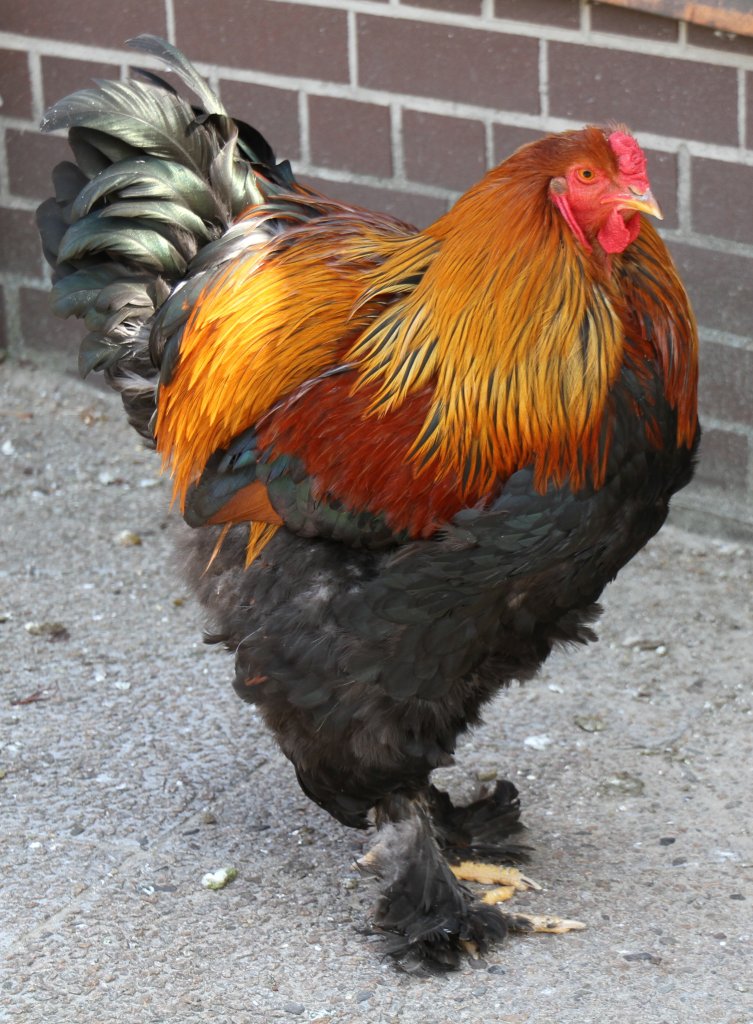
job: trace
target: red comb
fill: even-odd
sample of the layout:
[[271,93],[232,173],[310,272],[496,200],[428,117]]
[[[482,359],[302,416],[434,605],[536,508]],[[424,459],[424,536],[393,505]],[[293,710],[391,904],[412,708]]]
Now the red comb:
[[633,137],[625,132],[618,130],[611,133],[608,138],[609,144],[617,157],[619,170],[624,179],[641,192],[646,192],[650,187],[647,173],[645,156],[637,142]]

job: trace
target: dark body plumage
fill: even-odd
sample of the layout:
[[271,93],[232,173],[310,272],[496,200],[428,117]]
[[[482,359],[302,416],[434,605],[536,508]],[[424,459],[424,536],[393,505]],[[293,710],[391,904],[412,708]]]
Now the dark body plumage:
[[[647,450],[638,419],[620,409],[621,427],[610,455],[605,483],[598,491],[551,487],[544,495],[535,492],[530,469],[515,473],[490,509],[460,513],[444,537],[382,552],[347,549],[332,541],[303,539],[281,530],[247,570],[242,569],[246,532],[236,527],[206,573],[216,531],[200,531],[186,538],[192,552],[189,575],[216,622],[218,635],[236,655],[236,690],[243,699],[258,704],[309,795],[345,824],[365,828],[367,810],[394,791],[420,791],[432,769],[450,762],[457,735],[478,721],[480,708],[503,684],[532,677],[556,644],[594,640],[589,624],[599,615],[597,601],[604,587],[665,522],[670,495],[690,481],[694,453],[684,449]],[[666,436],[674,436],[674,415],[666,410]]]
[[[138,45],[167,59],[195,89],[206,109],[197,112],[162,87],[120,83],[74,95],[50,111],[49,127],[68,127],[77,162],[56,168],[57,197],[41,207],[39,221],[46,252],[56,270],[55,311],[84,317],[90,332],[82,345],[81,370],[101,369],[122,396],[130,422],[171,461],[189,530],[183,543],[188,579],[211,617],[213,639],[235,653],[237,693],[259,707],[308,795],[344,824],[365,829],[374,818],[381,838],[367,864],[385,883],[375,921],[397,937],[391,949],[407,963],[454,964],[467,941],[479,948],[527,921],[476,902],[447,867],[465,853],[502,861],[520,856],[517,791],[508,783],[464,810],[430,787],[431,770],[451,762],[457,739],[501,686],[531,677],[556,645],[590,641],[602,588],[665,522],[670,496],[690,480],[699,436],[695,407],[695,332],[688,303],[659,238],[646,223],[621,250],[622,221],[602,235],[607,251],[587,259],[546,192],[563,202],[560,172],[536,169],[581,150],[622,169],[600,129],[554,137],[515,156],[424,235],[391,219],[332,202],[302,188],[254,129],[234,124],[180,54],[148,37]],[[467,215],[469,233],[481,236],[490,218],[474,203],[494,202],[494,188],[508,205],[510,288],[530,269],[547,281],[527,344],[488,329],[509,296],[502,288],[485,315],[466,316],[462,265],[453,254]],[[444,382],[436,338],[415,333],[436,300],[438,333],[460,331],[458,371]],[[490,295],[508,254],[492,236]],[[507,425],[485,434],[477,406]],[[546,265],[527,225],[548,241]],[[550,286],[554,269],[564,275],[562,300]],[[275,333],[286,316],[296,329]],[[538,407],[524,408],[530,391]]]

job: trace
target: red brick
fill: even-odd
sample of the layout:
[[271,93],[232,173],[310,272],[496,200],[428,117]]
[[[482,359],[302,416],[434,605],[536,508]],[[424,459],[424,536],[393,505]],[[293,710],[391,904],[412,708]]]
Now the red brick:
[[43,263],[42,252],[33,212],[4,208],[0,208],[0,271],[37,276],[41,274]]
[[[753,259],[730,253],[724,253],[673,242],[669,246],[694,306],[700,325],[748,337],[753,337]],[[752,390],[747,399],[753,416]]]
[[515,0],[495,0],[494,13],[497,18],[519,19],[540,24],[552,24],[564,27],[578,28],[580,23],[579,4],[577,0]]
[[708,427],[703,434],[700,457],[695,480],[698,483],[728,494],[742,497],[746,496],[750,456],[748,439],[742,434]]
[[538,80],[538,40],[479,30],[358,15],[359,73],[360,85],[413,95],[447,99],[490,107],[500,106],[535,113],[539,111]]
[[164,3],[147,0],[128,0],[127,4],[111,3],[106,0],[76,0],[75,10],[67,3],[52,4],[46,0],[23,0],[23,3],[7,3],[3,5],[3,27],[5,31],[30,36],[43,35],[47,38],[66,40],[78,43],[88,43],[102,47],[121,48],[126,40],[141,33],[152,33],[164,37],[167,33]]
[[737,82],[735,69],[681,60],[553,42],[549,47],[550,110],[553,115],[594,123],[602,123],[614,119],[626,122],[633,130],[733,145],[737,143]]
[[278,159],[297,159],[300,155],[300,139],[298,93],[293,91],[234,81],[222,80],[220,86],[222,99],[230,115],[242,120],[262,132],[274,149]]
[[29,349],[61,353],[67,356],[67,361],[73,369],[76,365],[79,345],[86,333],[85,325],[77,318],[61,319],[51,313],[49,292],[30,288],[21,288],[19,292],[21,321],[21,331],[25,346]]
[[670,18],[653,15],[640,11],[614,7],[607,3],[592,2],[591,11],[591,26],[594,31],[606,32],[657,40],[673,42],[678,39],[678,22]]
[[678,181],[677,156],[673,154],[649,150],[645,150],[649,177],[653,193],[660,205],[664,219],[661,223],[661,227],[667,229],[673,229],[678,227],[678,216],[677,195]]
[[704,159],[693,159],[692,164],[692,226],[694,231],[731,239],[735,241],[753,244],[753,205],[750,200],[753,195],[753,167]]
[[299,180],[329,197],[372,210],[387,213],[410,225],[422,228],[432,223],[447,211],[448,204],[444,201],[414,193],[393,191],[376,187],[348,182],[332,181],[307,175]]
[[357,173],[389,178],[393,172],[391,145],[390,113],[389,108],[372,104],[330,97],[310,96],[308,100],[311,160],[314,165],[348,170]]
[[44,98],[45,106],[49,106],[76,91],[92,87],[95,79],[106,80],[118,80],[120,76],[120,66],[107,63],[75,60],[58,57],[43,57],[41,61]]
[[481,0],[402,0],[401,6],[427,8],[445,12],[478,15],[481,13]]
[[495,165],[500,163],[515,152],[520,147],[543,137],[543,132],[507,125],[494,125],[493,134],[493,157]]
[[752,425],[753,418],[753,351],[715,343],[708,342],[701,345],[700,362],[700,404],[701,412],[729,422]]
[[7,157],[10,192],[15,195],[42,200],[52,194],[51,172],[54,166],[61,161],[71,159],[71,152],[64,137],[43,135],[34,130],[22,131],[7,129],[6,134]]
[[749,55],[753,54],[753,38],[729,32],[713,29],[698,25],[688,24],[687,38],[688,44],[736,53]]
[[193,59],[287,75],[297,78],[313,78],[335,81],[348,81],[347,15],[344,11],[263,0],[223,0],[221,10],[204,0],[183,0],[175,6],[177,45]]
[[485,128],[481,122],[406,110],[403,115],[403,138],[406,175],[408,179],[462,191],[468,188],[481,178],[486,169],[485,148]]
[[27,53],[7,50],[0,50],[0,115],[24,118],[30,118],[32,114],[32,103]]

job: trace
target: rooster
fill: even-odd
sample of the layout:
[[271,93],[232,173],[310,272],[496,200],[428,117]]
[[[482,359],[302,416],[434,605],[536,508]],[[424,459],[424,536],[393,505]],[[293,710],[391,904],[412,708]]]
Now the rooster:
[[[235,654],[235,690],[258,707],[309,797],[347,827],[378,830],[361,866],[382,880],[373,920],[401,964],[450,966],[512,930],[565,931],[579,923],[502,911],[499,899],[534,884],[509,864],[522,857],[518,793],[508,781],[464,807],[430,783],[432,769],[451,763],[456,742],[501,686],[531,677],[556,645],[591,641],[601,590],[664,523],[671,495],[691,480],[697,446],[697,333],[688,300],[663,242],[644,215],[661,216],[649,186],[644,154],[625,126],[591,127],[541,138],[508,157],[425,231],[304,188],[256,130],[232,118],[185,57],[164,41],[142,35],[131,45],[166,62],[196,94],[194,107],[155,74],[82,90],[51,107],[42,127],[68,130],[75,161],[55,168],[56,197],[41,205],[38,220],[46,254],[55,269],[54,312],[86,321],[80,371],[100,371],[121,396],[130,422],[168,466],[187,529],[184,544],[188,576],[213,625],[211,637]],[[463,881],[499,883],[483,900]]]

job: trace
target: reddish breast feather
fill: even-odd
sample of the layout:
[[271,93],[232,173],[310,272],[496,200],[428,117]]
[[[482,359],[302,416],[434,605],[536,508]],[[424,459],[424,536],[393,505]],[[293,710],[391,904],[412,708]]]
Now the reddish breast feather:
[[319,498],[327,494],[340,500],[350,509],[384,514],[393,530],[406,530],[413,538],[430,536],[462,508],[479,501],[481,494],[463,495],[456,473],[441,466],[436,459],[422,466],[410,453],[425,421],[432,394],[430,387],[381,416],[368,411],[374,399],[374,389],[363,387],[352,393],[353,375],[346,375],[321,382],[297,399],[283,405],[266,418],[259,432],[260,445],[275,455],[296,454],[315,481],[315,493]]

